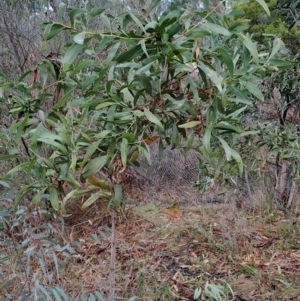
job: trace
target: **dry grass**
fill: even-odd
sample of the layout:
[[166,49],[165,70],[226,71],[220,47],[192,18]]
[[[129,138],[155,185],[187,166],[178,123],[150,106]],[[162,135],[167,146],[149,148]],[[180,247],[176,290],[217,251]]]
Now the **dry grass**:
[[[224,204],[202,204],[198,206],[181,208],[182,219],[174,219],[162,214],[154,204],[128,209],[120,214],[117,223],[116,294],[119,300],[128,300],[133,296],[137,296],[137,300],[193,300],[193,295],[196,288],[204,288],[206,283],[221,284],[226,287],[228,283],[236,294],[233,298],[228,287],[228,300],[300,300],[299,278],[300,274],[300,221],[296,219],[288,219],[280,212],[269,210],[260,205],[252,212],[237,207],[232,202]],[[49,246],[58,259],[58,272],[53,262],[53,257],[44,255],[48,273],[52,275],[50,287],[58,284],[74,300],[78,300],[82,293],[88,294],[98,290],[105,297],[108,293],[109,284],[110,240],[110,215],[97,214],[94,206],[94,216],[86,216],[85,222],[72,220],[72,225],[62,226],[58,219],[51,222],[55,230],[57,243],[71,246],[75,252],[69,256],[63,256],[63,251]],[[20,278],[22,266],[14,264],[14,260],[23,260],[23,265],[29,265],[33,274],[37,273],[41,279],[45,277],[35,257],[26,262],[20,253],[16,253],[9,260],[3,263],[1,268],[2,286],[8,279],[13,280],[1,290],[5,295],[19,289],[21,285],[26,285],[30,282],[28,278]],[[7,255],[13,250],[2,245],[0,254]]]

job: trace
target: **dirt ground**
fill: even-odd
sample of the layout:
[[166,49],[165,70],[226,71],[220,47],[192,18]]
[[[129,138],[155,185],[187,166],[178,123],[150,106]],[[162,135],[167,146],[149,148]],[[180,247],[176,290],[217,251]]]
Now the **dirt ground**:
[[[262,207],[258,207],[253,211],[247,211],[228,203],[226,204],[202,204],[198,206],[179,208],[181,218],[173,218],[167,214],[163,214],[156,205],[151,204],[131,209],[120,215],[117,225],[117,239],[116,266],[117,296],[122,300],[127,300],[133,296],[137,296],[137,300],[193,300],[195,288],[204,288],[206,284],[222,285],[225,292],[222,300],[300,300],[300,239],[299,220],[285,217],[281,212],[270,212]],[[82,225],[72,227],[72,240],[85,242],[76,248],[76,252],[81,255],[64,270],[64,278],[71,284],[74,292],[77,283],[84,284],[92,290],[101,282],[105,283],[109,278],[110,239],[102,235],[99,242],[91,241],[91,234],[99,235],[100,228],[105,234],[105,227],[94,221],[92,227],[86,227],[84,231]],[[107,290],[104,285],[102,293],[106,296]],[[109,216],[107,220],[109,227]]]

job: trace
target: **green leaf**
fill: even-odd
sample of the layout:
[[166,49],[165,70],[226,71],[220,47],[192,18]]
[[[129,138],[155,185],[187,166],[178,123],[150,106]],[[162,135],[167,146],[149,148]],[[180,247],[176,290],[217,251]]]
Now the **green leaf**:
[[30,162],[26,162],[22,163],[16,166],[10,170],[9,171],[7,174],[7,175],[11,175],[17,172],[23,171],[28,169]]
[[96,173],[103,168],[109,159],[109,155],[105,155],[100,157],[99,157],[92,160],[86,165],[82,171],[82,176],[85,178],[89,177],[88,176]]
[[106,195],[100,192],[93,194],[84,202],[80,208],[80,210],[84,210],[90,206],[96,201],[99,199],[103,198],[103,196],[107,197]]
[[248,37],[244,35],[239,33],[238,35],[247,49],[248,49],[253,57],[254,62],[258,64],[259,62],[258,52],[256,47],[255,45]]
[[47,24],[44,30],[43,34],[43,38],[44,40],[48,40],[52,39],[52,38],[66,28],[65,27],[65,26],[61,24]]
[[100,15],[102,12],[103,14],[104,9],[100,8],[93,8],[89,13],[91,17],[94,17]]
[[215,71],[211,69],[207,68],[206,67],[207,73],[207,75],[216,86],[221,93],[223,92],[222,84],[222,80],[223,80],[221,76],[219,77]]
[[178,127],[181,128],[192,128],[202,123],[200,122],[202,121],[192,121],[188,122],[184,124],[179,125]]
[[57,211],[58,209],[59,211],[59,204],[57,191],[55,187],[51,186],[50,189],[50,202],[53,209]]
[[129,14],[132,19],[140,28],[145,34],[146,32],[146,31],[140,20],[130,11],[129,10]]
[[152,95],[152,88],[151,81],[150,77],[142,75],[141,77],[141,81],[143,85],[146,92],[147,93],[150,95]]
[[131,106],[133,106],[134,98],[133,96],[127,87],[125,89],[124,87],[121,91],[123,95],[125,100],[131,104]]
[[266,12],[269,17],[270,17],[270,11],[265,1],[263,0],[256,0],[258,4],[259,3],[261,5]]
[[83,50],[84,46],[82,46],[84,45],[74,44],[70,46],[62,59],[63,69],[64,71],[68,71],[70,67],[80,52]]
[[271,59],[269,62],[270,66],[275,66],[280,70],[282,70],[290,68],[294,66],[294,64],[288,61],[277,59]]
[[232,78],[234,74],[234,66],[233,61],[231,57],[226,50],[220,47],[218,49],[217,47],[217,52],[222,56],[222,60],[226,65],[231,76]]
[[161,3],[161,0],[152,0],[146,11],[146,15],[150,15],[148,14]]
[[100,16],[100,17],[104,24],[111,33],[112,31],[111,24],[109,19],[103,12]]
[[240,175],[241,177],[243,174],[243,163],[242,159],[238,153],[233,149],[231,149],[231,154],[232,156],[236,161],[238,163]]
[[116,184],[114,188],[114,206],[120,206],[122,202],[122,196],[123,198],[122,190],[122,186],[120,184]]
[[122,136],[122,138],[126,139],[126,141],[127,139],[129,143],[131,143],[135,142],[136,136],[132,133],[123,133]]
[[269,61],[276,53],[277,55],[277,53],[279,49],[282,44],[282,40],[278,37],[275,37],[274,41],[273,42],[273,46],[271,54],[268,59]]
[[217,137],[220,141],[222,145],[226,155],[227,160],[229,161],[231,158],[231,149],[230,147],[225,140],[220,137]]
[[[51,132],[44,130],[46,131],[41,132],[40,135],[37,140],[43,142],[44,142],[49,145],[51,145],[60,150],[65,154],[68,154],[69,152],[65,145],[68,141],[64,141],[62,137]],[[60,142],[57,142],[58,141]]]
[[196,27],[191,29],[186,32],[185,36],[188,37],[193,38],[197,38],[211,35],[210,31],[206,29],[205,30],[202,26],[200,27]]
[[232,18],[242,16],[245,14],[245,11],[240,9],[234,9],[230,11],[226,16],[226,18]]
[[58,12],[57,16],[58,20],[62,20],[63,19],[66,7],[66,4],[62,2],[61,2],[58,7]]
[[172,148],[177,148],[177,147],[179,144],[180,139],[179,134],[177,127],[176,122],[174,122],[172,131],[171,140]]
[[211,31],[215,33],[220,34],[226,36],[228,36],[232,34],[225,28],[219,25],[211,23],[205,23],[204,22],[203,27],[206,28]]
[[56,80],[57,77],[54,66],[53,65],[50,61],[45,59],[44,61],[43,59],[43,64],[48,71],[51,75],[53,78],[54,79]]
[[56,149],[59,150],[65,155],[69,154],[69,152],[66,147],[62,144],[51,139],[45,138],[38,138],[37,140],[41,142],[45,142],[44,143],[52,146]]
[[112,105],[114,105],[117,103],[113,102],[106,102],[102,103],[97,106],[96,106],[95,110],[99,110],[103,108],[108,107]]
[[128,62],[140,55],[143,52],[142,49],[141,45],[137,45],[135,46],[129,50],[125,52],[116,59],[117,63]]
[[81,32],[77,34],[76,34],[73,39],[75,43],[80,44],[78,45],[83,45],[86,33],[87,32]]
[[186,151],[190,150],[193,145],[194,139],[194,130],[192,130],[194,129],[190,130],[187,138],[185,147]]
[[139,63],[129,62],[128,63],[124,63],[116,65],[115,67],[118,68],[140,68],[143,66]]
[[151,112],[146,108],[144,108],[144,112],[147,119],[151,122],[157,125],[163,130],[164,130],[164,128],[162,124],[158,118]]
[[74,26],[74,22],[76,17],[81,15],[85,13],[86,13],[86,9],[80,8],[75,8],[75,9],[73,8],[69,14],[69,16],[72,28]]
[[206,128],[204,135],[202,140],[204,148],[207,153],[210,153],[211,150],[210,145],[212,129],[213,128],[209,126],[209,127]]
[[148,71],[149,71],[150,68],[155,62],[156,61],[152,62],[142,67],[136,71],[135,72],[135,73],[133,74],[138,75],[142,73],[144,74]]
[[256,97],[261,101],[264,101],[264,96],[260,90],[257,86],[258,85],[255,85],[249,82],[243,82],[243,85],[244,83],[246,89],[252,94]]
[[117,43],[113,46],[114,47],[109,48],[109,52],[105,62],[107,66],[111,61],[112,61],[116,54],[119,48],[120,44],[120,42],[119,42]]
[[127,164],[128,148],[128,140],[124,138],[122,139],[121,148],[121,159],[123,167],[126,168]]

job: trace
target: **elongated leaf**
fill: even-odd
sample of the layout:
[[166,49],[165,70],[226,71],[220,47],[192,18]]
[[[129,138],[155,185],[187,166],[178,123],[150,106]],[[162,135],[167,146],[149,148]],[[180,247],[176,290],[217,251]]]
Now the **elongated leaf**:
[[125,52],[116,59],[117,63],[121,63],[130,61],[135,58],[143,52],[141,46],[142,45],[137,45],[135,46],[129,50]]
[[245,88],[252,94],[256,97],[261,101],[264,101],[264,96],[257,86],[249,82],[245,82],[247,83],[243,83],[245,84]]
[[81,51],[83,50],[84,46],[82,45],[76,44],[74,44],[70,46],[62,59],[62,62],[64,71],[68,71],[70,67],[80,52]]
[[144,108],[144,112],[147,119],[151,122],[157,125],[163,130],[164,130],[164,128],[162,124],[158,118],[151,112],[146,108]]
[[223,92],[222,83],[222,79],[223,81],[222,77],[218,76],[216,72],[214,70],[207,68],[207,75],[216,86],[221,93]]
[[58,20],[62,20],[65,12],[66,6],[66,4],[61,2],[58,7],[58,15],[57,13],[58,17]]
[[220,47],[217,49],[218,53],[222,56],[222,59],[226,65],[231,76],[232,77],[233,77],[234,71],[234,66],[233,61],[231,57],[226,50]]
[[180,138],[176,123],[174,122],[172,131],[171,140],[172,148],[177,148],[177,147],[179,144]]
[[53,64],[48,60],[43,60],[43,64],[45,67],[49,72],[54,79],[58,78],[57,77]]
[[55,301],[61,301],[62,300],[55,289],[53,288],[51,289],[53,296],[54,294]]
[[86,33],[85,32],[81,32],[77,34],[76,34],[73,39],[75,43],[82,45],[83,45]]
[[72,9],[69,14],[70,22],[71,22],[71,26],[74,26],[74,22],[76,17],[81,15],[87,12],[86,11],[86,10],[82,8],[72,8]]
[[10,155],[0,155],[0,161],[3,160],[7,160],[12,159],[21,158],[21,155],[17,154],[12,154]]
[[202,140],[204,148],[207,153],[210,153],[211,150],[210,145],[211,139],[212,127],[210,127],[206,128],[206,129]]
[[97,187],[99,187],[105,190],[110,191],[110,187],[108,183],[103,180],[99,179],[94,175],[91,175],[87,177],[88,182],[93,185]]
[[123,95],[125,100],[130,103],[133,108],[134,98],[128,88],[127,87],[121,90],[121,91]]
[[152,91],[151,78],[147,76],[141,76],[141,81],[145,89],[146,93],[149,93],[147,94],[152,95]]
[[152,0],[149,6],[148,7],[147,12],[146,10],[146,15],[149,15],[150,12],[160,4],[161,0]]
[[50,145],[59,150],[64,154],[67,155],[69,152],[66,147],[62,144],[51,139],[43,138],[38,138],[38,141],[43,142],[46,144]]
[[209,30],[202,27],[196,27],[192,29],[187,31],[185,35],[187,37],[193,38],[197,38],[211,35],[210,31]]
[[62,104],[63,104],[69,100],[72,95],[73,91],[71,88],[69,91],[65,93],[66,94],[62,96],[64,97],[61,97],[59,101],[57,102],[53,108],[54,109],[61,108]]
[[47,24],[45,28],[43,33],[43,37],[45,40],[49,40],[53,38],[53,37],[59,33],[64,29],[65,29],[65,26],[61,24]]
[[114,205],[116,206],[120,206],[122,202],[123,193],[122,192],[122,186],[120,184],[116,184],[114,188],[114,194],[115,192],[114,199]]
[[218,137],[218,138],[222,145],[226,155],[227,160],[229,161],[231,158],[231,149],[230,147],[225,140],[220,137]]
[[129,10],[129,14],[132,19],[140,28],[145,34],[146,32],[146,31],[140,20],[134,15],[136,14],[134,14],[130,11]]
[[97,173],[100,170],[104,167],[107,162],[109,158],[108,154],[103,156],[99,157],[92,160],[86,165],[82,171],[82,176],[86,179],[89,175]]
[[112,32],[111,27],[110,21],[108,17],[103,13],[100,15],[100,17],[107,29],[111,32]]
[[273,46],[271,54],[268,59],[269,61],[276,53],[277,55],[277,53],[279,49],[282,44],[282,40],[278,37],[275,37],[274,41],[273,42]]
[[122,139],[121,148],[121,159],[123,167],[126,168],[127,164],[128,148],[128,140],[124,138]]
[[102,12],[103,14],[104,9],[100,8],[98,8],[94,7],[94,8],[89,11],[91,12],[89,12],[91,17],[94,17],[101,14]]
[[142,67],[135,72],[135,75],[144,74],[148,71],[149,71],[150,67],[156,62],[152,62]]
[[194,139],[194,131],[192,128],[190,131],[189,129],[189,133],[186,141],[185,149],[186,151],[190,150],[193,145]]
[[99,110],[103,108],[108,107],[112,105],[114,105],[117,103],[113,102],[106,102],[102,103],[97,106],[96,106],[95,110]]
[[203,27],[206,28],[211,31],[215,33],[220,34],[225,36],[229,36],[231,33],[225,28],[219,25],[211,23],[205,23],[204,22]]
[[109,52],[106,60],[105,62],[107,66],[111,61],[112,61],[116,54],[120,45],[120,42],[117,43],[112,47],[109,49]]
[[241,177],[243,174],[243,169],[244,165],[242,159],[238,153],[239,152],[237,152],[233,149],[231,149],[231,154],[232,156],[236,161],[238,163],[240,175]]
[[93,194],[84,202],[80,208],[82,210],[84,210],[90,206],[96,201],[99,199],[103,198],[103,193],[96,193],[94,194]]
[[200,124],[202,122],[200,121],[192,121],[188,122],[184,124],[179,125],[178,127],[181,128],[192,128]]
[[57,191],[55,187],[51,186],[50,189],[50,202],[53,209],[57,211],[59,208],[58,196]]
[[270,11],[265,1],[263,0],[256,0],[263,8],[266,12],[269,17],[270,15]]
[[270,62],[270,66],[275,66],[280,70],[284,70],[292,67],[293,65],[294,67],[294,64],[288,61],[277,59],[271,59]]
[[254,62],[258,64],[259,62],[258,52],[256,47],[254,43],[246,36],[242,34],[238,34],[238,35],[247,49],[248,49],[253,57]]
[[129,62],[130,63],[125,63],[119,64],[114,67],[119,68],[128,68],[126,67],[133,68],[140,68],[143,66],[139,63]]

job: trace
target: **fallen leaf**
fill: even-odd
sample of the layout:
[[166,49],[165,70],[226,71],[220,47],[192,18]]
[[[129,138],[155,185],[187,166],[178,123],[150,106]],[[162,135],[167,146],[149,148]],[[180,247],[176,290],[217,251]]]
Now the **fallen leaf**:
[[94,175],[90,175],[87,179],[89,183],[93,185],[94,186],[100,187],[106,190],[110,190],[111,189],[109,185],[104,181],[99,179]]
[[179,207],[178,203],[176,203],[172,206],[162,210],[161,212],[164,214],[166,214],[172,217],[173,218],[182,218],[182,217],[179,211]]
[[148,146],[152,144],[154,142],[160,137],[156,135],[149,137],[148,138],[141,141],[141,145],[148,145]]

